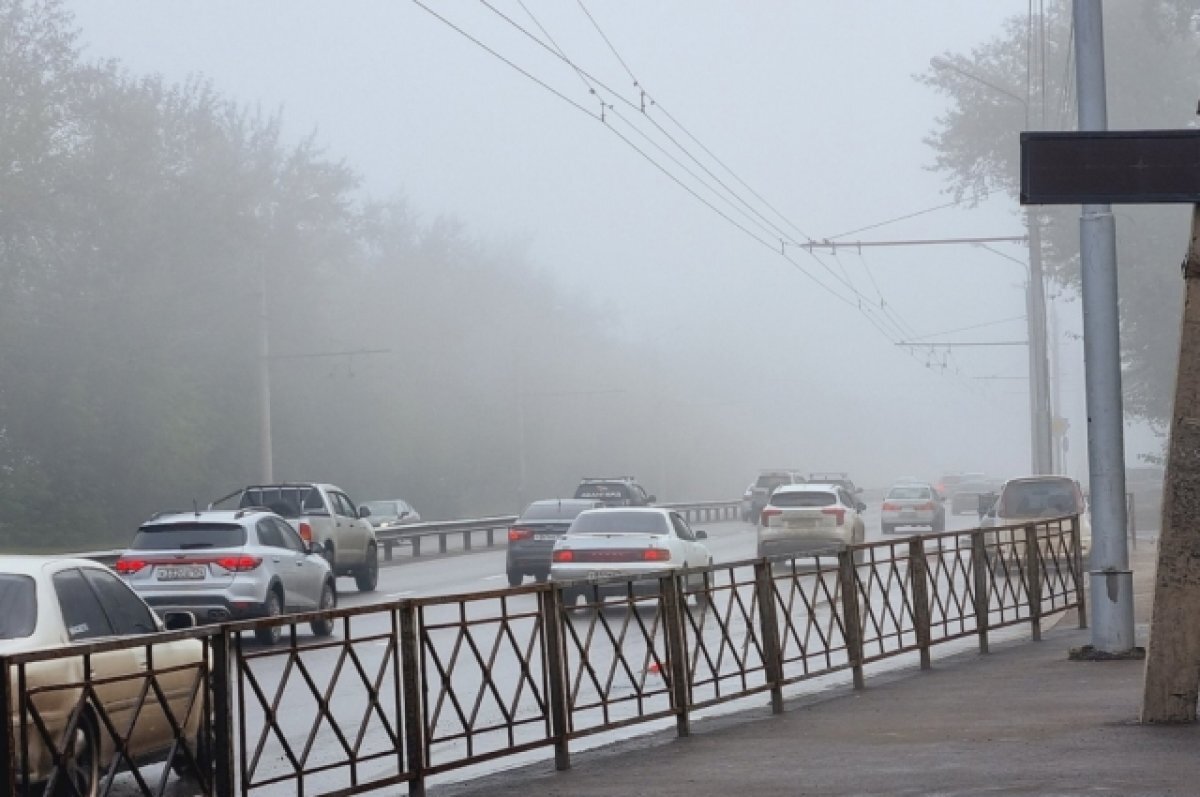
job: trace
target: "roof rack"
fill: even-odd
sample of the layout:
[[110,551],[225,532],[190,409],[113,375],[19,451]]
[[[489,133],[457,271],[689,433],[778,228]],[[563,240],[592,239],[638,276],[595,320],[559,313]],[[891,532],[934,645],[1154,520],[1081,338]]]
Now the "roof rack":
[[619,476],[597,477],[589,477],[591,476],[581,478],[581,482],[623,481],[627,481],[630,482],[635,481],[635,477],[631,476]]

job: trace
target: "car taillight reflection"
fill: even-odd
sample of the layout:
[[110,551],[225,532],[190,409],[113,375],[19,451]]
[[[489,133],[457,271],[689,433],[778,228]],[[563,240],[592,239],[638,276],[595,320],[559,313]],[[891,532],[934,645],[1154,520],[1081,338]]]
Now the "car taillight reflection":
[[568,549],[564,550],[557,550],[552,553],[552,561],[567,563],[575,561],[575,556],[574,551]]
[[781,515],[783,510],[778,508],[769,507],[762,510],[761,515],[761,525],[766,526],[768,523],[769,518]]
[[899,511],[902,507],[898,504],[890,502],[883,502],[881,509],[884,511]]
[[822,514],[835,517],[836,525],[842,525],[844,522],[846,509],[839,507],[828,507],[822,509]]
[[231,572],[246,572],[254,570],[260,565],[262,561],[260,557],[248,556],[231,556],[218,558],[215,563],[225,569]]
[[118,573],[124,575],[130,575],[138,572],[146,567],[148,563],[146,560],[138,559],[129,559],[121,558],[115,563],[115,568]]
[[671,557],[670,551],[666,549],[661,549],[651,548],[653,549],[648,549],[643,552],[643,559],[646,561],[669,561]]
[[511,542],[532,539],[533,533],[531,529],[523,527],[514,526],[509,528],[508,533],[508,540]]

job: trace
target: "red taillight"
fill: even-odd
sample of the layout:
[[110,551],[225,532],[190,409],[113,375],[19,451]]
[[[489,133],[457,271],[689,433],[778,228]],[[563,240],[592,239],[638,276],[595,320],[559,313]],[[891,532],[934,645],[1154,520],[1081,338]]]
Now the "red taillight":
[[140,559],[130,559],[120,558],[115,564],[115,568],[118,573],[125,575],[135,574],[147,566],[148,562]]
[[884,511],[899,511],[901,508],[901,506],[897,504],[889,502],[883,502],[881,509]]
[[763,509],[761,515],[761,525],[766,526],[770,517],[778,516],[781,515],[783,510],[778,508],[769,507]]
[[557,550],[552,552],[552,561],[557,562],[569,563],[575,561],[575,556],[574,551],[567,549],[562,550]]
[[836,525],[841,525],[844,523],[845,513],[845,509],[838,507],[836,508],[826,508],[822,509],[822,514],[834,516],[836,519]]
[[652,549],[646,549],[643,553],[643,559],[646,561],[669,561],[671,557],[670,550],[664,549],[650,548]]
[[918,505],[914,508],[921,511],[933,510],[935,508],[933,502],[928,502],[923,504]]
[[313,539],[312,528],[310,524],[306,522],[300,522],[298,529],[298,533],[301,539],[306,542],[312,542]]
[[511,542],[522,540],[532,539],[533,533],[531,529],[522,527],[514,527],[509,527],[508,534],[508,540]]
[[260,557],[248,556],[231,556],[218,558],[216,564],[225,569],[231,572],[243,572],[252,571],[260,565],[262,561]]

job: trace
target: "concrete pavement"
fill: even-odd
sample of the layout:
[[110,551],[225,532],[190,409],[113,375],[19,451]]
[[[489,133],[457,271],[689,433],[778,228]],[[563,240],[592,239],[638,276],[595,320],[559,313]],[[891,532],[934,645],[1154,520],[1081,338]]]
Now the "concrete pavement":
[[[458,784],[431,787],[430,794],[459,797],[598,797],[602,795],[660,795],[664,797],[824,794],[1098,794],[1147,795],[1200,793],[1200,726],[1158,727],[1138,725],[1143,662],[1068,662],[1067,651],[1091,641],[1072,613],[1044,633],[1043,641],[993,645],[991,654],[968,653],[941,659],[934,648],[934,670],[867,674],[867,689],[856,694],[847,686],[789,701],[784,715],[772,716],[766,708],[692,722],[693,736],[681,740],[668,731],[636,737],[615,746],[573,754],[573,769],[559,774],[548,761]],[[1138,643],[1144,645],[1151,603],[1155,545],[1143,539],[1133,558]]]

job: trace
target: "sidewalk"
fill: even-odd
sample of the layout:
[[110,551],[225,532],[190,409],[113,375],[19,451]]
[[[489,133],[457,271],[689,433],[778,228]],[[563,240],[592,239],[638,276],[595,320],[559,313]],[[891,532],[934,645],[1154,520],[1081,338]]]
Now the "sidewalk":
[[[935,660],[933,671],[867,675],[867,688],[857,695],[848,688],[790,701],[783,715],[773,716],[764,708],[693,723],[693,736],[681,740],[668,733],[640,737],[608,748],[573,755],[573,769],[558,774],[550,761],[463,783],[431,788],[431,794],[461,797],[595,797],[617,795],[684,797],[820,794],[1090,794],[1147,795],[1200,793],[1200,726],[1139,726],[1143,662],[1135,661],[1092,663],[1067,661],[1067,650],[1090,642],[1089,630],[1079,630],[1073,612],[1043,634],[1043,641],[996,646],[989,655],[966,654]],[[1152,598],[1155,545],[1143,539],[1133,557],[1138,644],[1145,645]]]

